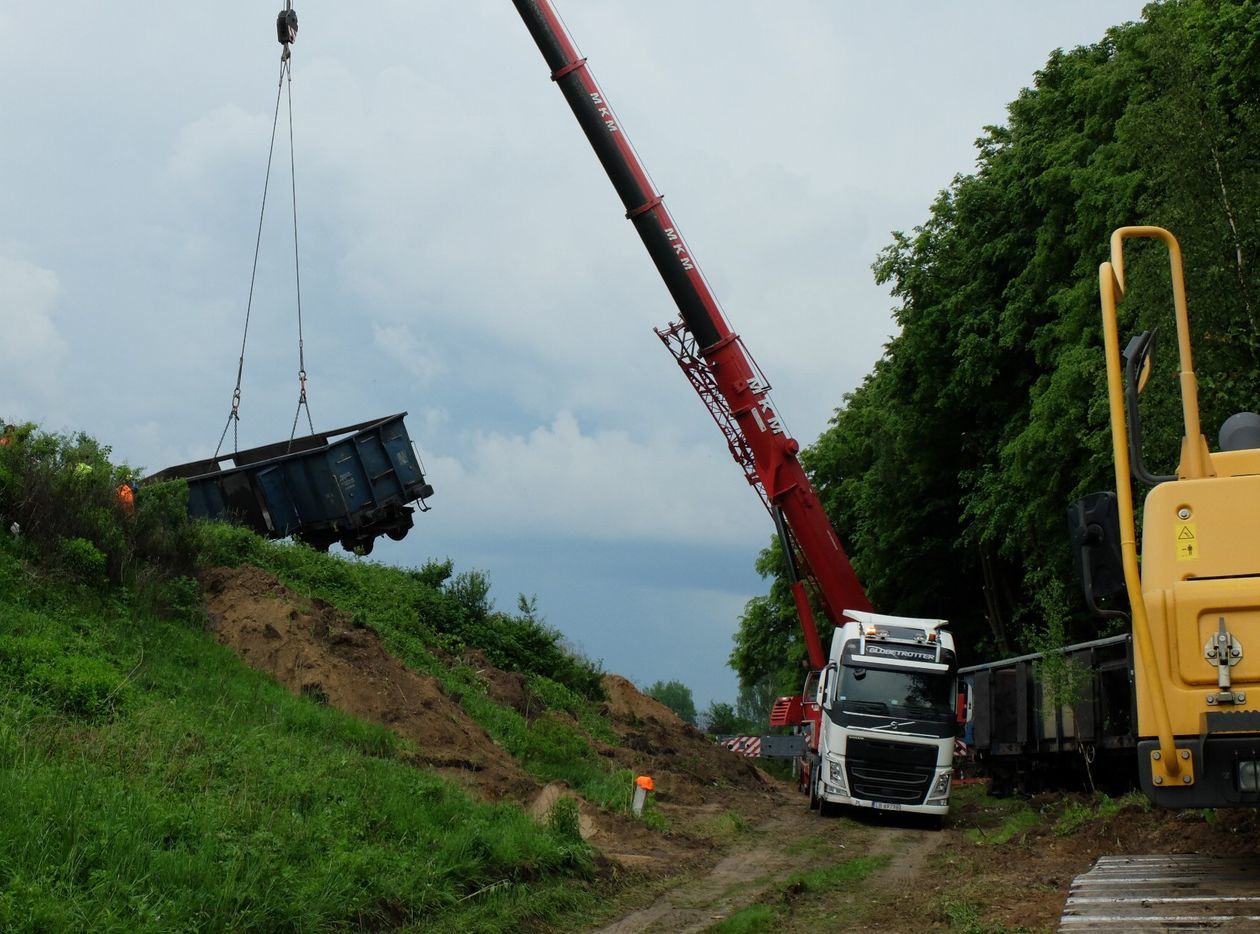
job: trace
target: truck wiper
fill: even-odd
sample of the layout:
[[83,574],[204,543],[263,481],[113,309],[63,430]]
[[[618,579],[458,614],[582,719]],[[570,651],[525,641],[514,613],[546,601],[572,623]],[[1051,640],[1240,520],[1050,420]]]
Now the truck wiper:
[[888,710],[887,706],[884,702],[864,701],[851,701],[847,702],[848,709],[852,712],[859,712],[881,714],[887,714]]

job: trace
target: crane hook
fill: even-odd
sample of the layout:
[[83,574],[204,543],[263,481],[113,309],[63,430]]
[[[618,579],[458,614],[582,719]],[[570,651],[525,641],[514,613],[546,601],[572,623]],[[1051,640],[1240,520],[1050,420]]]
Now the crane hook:
[[278,41],[285,47],[281,58],[287,60],[290,54],[290,45],[297,40],[298,22],[297,13],[293,10],[291,0],[286,0],[284,9],[278,14],[276,23]]

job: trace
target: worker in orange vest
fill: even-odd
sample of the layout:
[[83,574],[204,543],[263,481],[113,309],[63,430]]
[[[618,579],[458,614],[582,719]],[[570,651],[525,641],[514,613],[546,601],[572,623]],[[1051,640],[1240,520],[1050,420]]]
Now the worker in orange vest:
[[14,427],[6,423],[0,422],[0,446],[6,446],[12,443],[13,439],[13,435]]
[[130,515],[134,513],[135,509],[135,498],[138,487],[134,480],[128,475],[124,475],[124,480],[117,489],[116,496],[122,510],[125,514]]

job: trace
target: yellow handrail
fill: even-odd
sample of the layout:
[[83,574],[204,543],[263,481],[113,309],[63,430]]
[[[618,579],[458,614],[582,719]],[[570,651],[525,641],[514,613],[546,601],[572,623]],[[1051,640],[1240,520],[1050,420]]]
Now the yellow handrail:
[[1127,441],[1123,378],[1116,308],[1124,296],[1123,240],[1130,238],[1152,238],[1162,240],[1169,249],[1179,349],[1179,374],[1186,434],[1179,476],[1201,477],[1207,475],[1199,420],[1197,390],[1190,351],[1189,328],[1180,247],[1174,236],[1162,227],[1134,226],[1117,229],[1111,237],[1111,261],[1100,264],[1099,276],[1118,510],[1121,529],[1121,548],[1126,585],[1132,613],[1134,639],[1145,671],[1155,716],[1160,755],[1156,769],[1171,779],[1181,774],[1181,764],[1176,752],[1165,692],[1166,681],[1159,668],[1141,583]]

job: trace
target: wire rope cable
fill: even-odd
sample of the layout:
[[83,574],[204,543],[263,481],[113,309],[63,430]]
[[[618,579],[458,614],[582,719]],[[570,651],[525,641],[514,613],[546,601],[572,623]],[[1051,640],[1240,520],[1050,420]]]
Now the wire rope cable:
[[238,371],[229,414],[214,455],[217,459],[229,428],[233,428],[234,440],[234,452],[239,449],[239,430],[241,395],[244,362],[253,301],[270,175],[274,152],[274,144],[285,74],[288,70],[288,61],[285,57],[281,63],[280,80],[278,86],[269,151],[268,156],[249,287],[240,355],[238,361]]
[[289,442],[291,448],[302,409],[306,409],[308,424],[313,435],[314,429],[306,390],[307,374],[305,369],[296,191],[295,152],[293,125],[291,47],[297,36],[297,18],[292,9],[292,0],[286,0],[285,8],[277,17],[277,36],[283,47],[278,85],[257,230],[237,374],[230,411],[214,453],[214,460],[218,459],[229,428],[233,429],[233,452],[239,451],[239,429],[244,363],[256,285],[263,227],[273,161],[281,100],[287,88],[288,132],[290,147],[290,169],[296,303],[298,324],[299,398]]
[[287,95],[288,103],[292,209],[295,280],[298,330],[299,378],[299,397],[290,436],[290,450],[295,436],[300,413],[305,408],[311,435],[315,433],[307,395],[307,375],[304,358],[304,341],[302,316],[296,187],[295,152],[293,133],[293,114],[291,92],[291,69],[288,69]]

